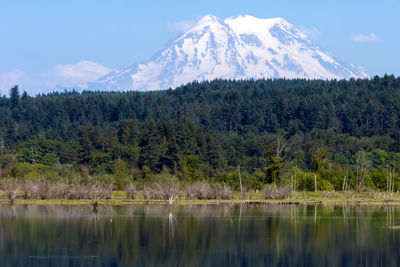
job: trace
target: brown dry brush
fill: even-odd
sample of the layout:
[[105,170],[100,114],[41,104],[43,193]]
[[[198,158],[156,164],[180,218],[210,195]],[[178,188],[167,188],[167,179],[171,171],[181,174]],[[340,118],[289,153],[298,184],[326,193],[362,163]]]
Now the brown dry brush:
[[28,181],[23,183],[21,188],[22,190],[22,195],[23,199],[33,199],[37,198],[39,190],[39,188],[38,183],[32,181]]
[[334,198],[336,196],[336,192],[333,190],[329,190],[331,191],[324,191],[323,193],[323,197],[326,198]]
[[20,186],[22,193],[22,197],[25,199],[43,199],[41,200],[50,199],[111,199],[113,190],[114,189],[112,184],[103,185],[94,183],[84,184],[77,184],[79,183],[70,184],[62,182],[50,183],[45,180],[43,180],[38,182],[34,181],[28,181],[24,183]]
[[76,184],[70,184],[69,197],[67,198],[72,199],[89,199],[89,193],[90,189],[87,185],[74,183]]
[[185,191],[186,196],[190,199],[211,199],[214,197],[214,193],[210,185],[210,184],[203,182],[196,182],[196,183],[186,186]]
[[50,199],[68,199],[70,195],[70,187],[68,184],[60,182],[56,182],[58,183],[52,184],[49,187],[47,198]]
[[199,200],[206,199],[231,199],[233,195],[233,190],[228,186],[224,184],[220,184],[216,183],[211,185],[205,182],[196,182],[196,183],[189,185],[185,188],[185,192],[186,196],[190,199],[201,199]]
[[143,189],[144,198],[148,200],[152,199],[169,200],[170,202],[176,199],[179,195],[179,186],[175,181],[171,180],[167,180],[165,181],[153,182],[153,183],[145,185]]
[[16,199],[18,190],[18,184],[15,183],[11,181],[7,181],[3,183],[3,190],[5,191],[7,199],[9,199],[10,204],[13,204],[15,199]]
[[[17,197],[17,193],[21,192],[22,198],[27,199],[40,199],[44,200],[49,199],[87,199],[94,203],[101,199],[111,199],[114,186],[111,184],[104,185],[96,183],[81,184],[77,183],[70,184],[62,182],[51,183],[45,179],[38,181],[34,181],[30,180],[20,184],[8,182],[3,184],[3,188],[6,193],[7,198],[12,201]],[[232,199],[234,191],[227,185],[218,183],[212,184],[205,182],[198,182],[186,187],[184,192],[189,199]],[[179,196],[179,183],[172,178],[146,184],[143,189],[143,194],[146,200],[153,199],[168,200],[171,205]],[[138,191],[136,184],[130,183],[125,189],[127,199],[135,199]]]
[[43,200],[48,199],[49,187],[49,182],[45,180],[41,180],[43,181],[38,182],[38,194],[39,198]]
[[281,186],[267,185],[264,189],[264,190],[263,194],[265,199],[283,199],[288,198],[292,196],[292,191],[290,187],[291,186]]
[[213,184],[212,186],[214,194],[214,198],[217,199],[231,199],[233,195],[233,190],[228,186],[224,184],[220,184],[216,183],[218,184]]
[[135,184],[131,183],[129,183],[125,188],[126,198],[129,199],[135,199],[137,194],[138,190]]
[[102,185],[94,183],[95,184],[90,184],[88,189],[89,195],[89,199],[111,199],[113,190],[114,188],[112,184]]

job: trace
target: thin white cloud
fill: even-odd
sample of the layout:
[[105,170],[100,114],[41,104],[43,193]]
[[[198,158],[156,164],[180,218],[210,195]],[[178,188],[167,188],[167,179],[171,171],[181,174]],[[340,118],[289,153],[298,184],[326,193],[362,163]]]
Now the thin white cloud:
[[177,31],[181,33],[183,33],[187,31],[197,23],[197,20],[183,20],[181,21],[171,21],[167,23],[167,28],[172,31]]
[[10,94],[9,93],[9,89],[16,85],[25,84],[30,83],[31,81],[30,77],[23,71],[18,69],[12,71],[4,73],[0,73],[0,94],[1,96]]
[[95,81],[102,76],[103,76],[112,70],[100,64],[95,62],[85,60],[81,60],[75,64],[60,64],[53,67],[50,72],[45,73],[41,75],[46,82],[46,87],[52,88],[57,87],[69,87],[78,86],[83,89],[87,88],[87,83]]
[[105,75],[112,70],[96,62],[86,60],[82,60],[74,64],[59,64],[53,67],[48,71],[35,75],[29,75],[23,71],[18,69],[10,72],[0,73],[0,95],[8,95],[10,89],[15,85],[19,85],[20,91],[26,90],[30,94],[35,94],[41,92],[47,92],[52,91],[58,88],[68,88],[79,87],[83,89],[87,89],[87,83],[96,81],[100,77]]
[[373,42],[377,40],[377,35],[376,37],[375,33],[371,33],[366,35],[367,34],[365,34],[360,33],[353,36],[352,35],[352,40],[356,42]]
[[308,36],[311,40],[315,41],[319,40],[321,36],[321,32],[314,26],[309,27],[302,25],[299,28],[302,32]]

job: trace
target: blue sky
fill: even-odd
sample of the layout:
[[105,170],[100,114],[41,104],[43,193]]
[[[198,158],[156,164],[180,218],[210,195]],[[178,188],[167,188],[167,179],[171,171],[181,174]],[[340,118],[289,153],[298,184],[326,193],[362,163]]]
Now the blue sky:
[[223,19],[238,14],[248,14],[262,18],[281,17],[308,33],[319,45],[346,62],[361,66],[373,75],[393,74],[400,76],[400,36],[399,32],[400,20],[400,0],[363,1],[353,0],[298,1],[280,0],[244,1],[206,0],[198,1],[162,0],[158,1],[114,0],[58,0],[0,0],[0,94],[7,94],[9,87],[16,83],[20,85],[21,89],[33,94],[46,91],[58,84],[69,86],[78,85],[114,69],[131,65],[149,58],[194,21],[203,15],[212,14]]

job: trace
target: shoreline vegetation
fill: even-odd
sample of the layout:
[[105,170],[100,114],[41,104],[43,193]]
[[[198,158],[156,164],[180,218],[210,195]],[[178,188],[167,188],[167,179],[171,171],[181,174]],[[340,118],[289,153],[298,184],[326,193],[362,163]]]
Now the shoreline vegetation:
[[[310,198],[294,198],[279,200],[251,199],[238,199],[222,200],[218,199],[208,200],[201,200],[179,199],[173,203],[174,206],[185,205],[208,205],[231,204],[268,204],[291,205],[366,205],[379,206],[383,205],[400,206],[400,199],[392,200],[364,198],[351,198],[353,199],[338,198],[308,197]],[[30,200],[18,199],[11,205],[93,205],[89,199],[73,200],[64,199]],[[111,198],[113,199],[101,200],[98,201],[98,206],[103,205],[169,205],[168,201],[151,199],[153,200],[137,199],[133,200],[122,198]],[[6,199],[2,198],[0,201],[0,205],[8,205],[11,203]],[[97,211],[98,207],[94,210]]]
[[217,204],[270,204],[319,205],[332,204],[355,205],[400,205],[400,192],[382,192],[370,190],[361,191],[319,191],[315,192],[294,190],[287,186],[280,186],[268,185],[262,190],[253,190],[233,191],[229,186],[222,184],[209,184],[205,182],[200,182],[184,185],[170,180],[148,183],[140,188],[134,182],[126,186],[125,190],[114,190],[111,184],[105,185],[93,184],[81,185],[60,183],[36,182],[30,181],[25,183],[3,184],[0,194],[0,204],[37,205],[92,205],[95,212],[99,205],[143,205],[147,204],[172,205]]

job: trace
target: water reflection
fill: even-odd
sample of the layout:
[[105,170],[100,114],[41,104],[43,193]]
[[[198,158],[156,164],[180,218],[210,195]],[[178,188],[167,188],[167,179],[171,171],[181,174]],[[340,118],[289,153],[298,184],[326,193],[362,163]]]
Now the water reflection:
[[90,205],[74,206],[8,205],[0,206],[0,266],[146,266],[150,265],[221,266],[265,265],[276,266],[398,266],[400,262],[398,251],[400,243],[400,231],[397,227],[397,218],[400,213],[400,208],[395,206],[276,205],[272,204],[255,205],[233,204],[222,205],[195,205],[179,206],[159,205],[129,206],[99,206],[98,213],[93,213]]

